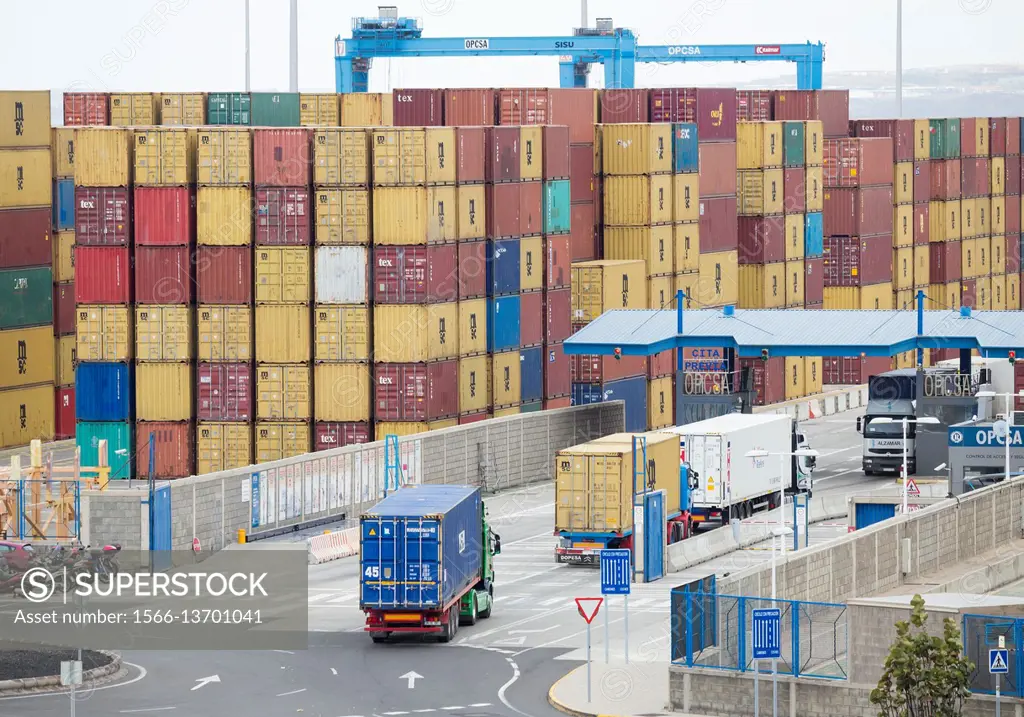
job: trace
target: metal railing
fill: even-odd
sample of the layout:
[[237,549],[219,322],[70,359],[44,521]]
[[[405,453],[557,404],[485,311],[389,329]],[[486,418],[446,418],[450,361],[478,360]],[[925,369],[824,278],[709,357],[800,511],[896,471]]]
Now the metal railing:
[[1019,656],[1024,653],[1024,619],[1005,616],[996,616],[963,614],[962,635],[965,656],[974,663],[974,669],[971,674],[970,691],[976,694],[995,694],[995,676],[989,673],[989,650],[999,647],[999,637],[1004,637],[1007,652],[1007,673],[1002,675],[1000,690],[1002,695],[1020,698],[1024,697],[1024,684],[1021,679],[1019,667]]

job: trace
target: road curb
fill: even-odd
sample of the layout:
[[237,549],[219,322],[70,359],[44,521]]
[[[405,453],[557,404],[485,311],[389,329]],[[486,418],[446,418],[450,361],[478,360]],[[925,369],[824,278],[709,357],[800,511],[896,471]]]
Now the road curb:
[[[61,687],[59,674],[50,676],[25,678],[0,681],[0,696],[9,696],[51,690],[56,687]],[[83,687],[116,673],[122,669],[122,659],[119,653],[103,650],[94,651],[112,657],[108,664],[82,672],[82,679]]]
[[555,691],[559,684],[565,680],[577,670],[585,666],[575,668],[565,675],[557,680],[549,689],[547,695],[547,701],[553,708],[572,717],[614,717],[610,715],[601,715],[597,713],[590,713],[576,710],[561,702],[555,696]]

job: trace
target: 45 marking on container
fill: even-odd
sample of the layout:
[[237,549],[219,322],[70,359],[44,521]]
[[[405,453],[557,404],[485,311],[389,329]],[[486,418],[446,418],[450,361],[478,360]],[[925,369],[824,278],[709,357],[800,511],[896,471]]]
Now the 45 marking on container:
[[464,40],[464,50],[490,50],[489,39],[470,39],[468,38]]

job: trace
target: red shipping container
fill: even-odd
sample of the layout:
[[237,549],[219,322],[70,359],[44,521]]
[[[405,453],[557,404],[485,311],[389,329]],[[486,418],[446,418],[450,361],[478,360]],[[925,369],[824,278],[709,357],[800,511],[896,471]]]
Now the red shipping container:
[[[772,104],[773,120],[778,121],[803,121],[819,119],[818,112],[818,104],[813,90],[787,90],[783,91],[772,91]],[[848,126],[843,130],[848,131]]]
[[735,88],[688,88],[685,111],[682,117],[674,121],[693,122],[697,124],[699,143],[714,142],[736,142],[736,115]]
[[0,211],[0,269],[16,268],[51,265],[53,261],[53,248],[50,235],[51,213],[49,207],[24,209],[11,209]]
[[375,386],[375,404],[374,415],[376,421],[410,421],[421,422],[438,420],[458,415],[458,359],[424,364],[420,363],[374,364]]
[[853,236],[825,236],[824,241],[824,271],[826,287],[856,287],[875,284],[892,280],[892,233],[878,236],[865,237]]
[[[600,95],[600,123],[649,123],[649,89],[604,89]],[[663,122],[668,120],[661,119],[656,121]]]
[[101,188],[75,187],[75,223],[76,231],[75,244],[82,246],[124,246],[128,244],[131,231],[131,211],[129,190],[122,188],[99,187]]
[[599,91],[595,89],[576,88],[558,89],[549,89],[550,113],[550,125],[564,125],[569,128],[570,144],[593,144],[595,140],[595,126],[598,122],[598,110],[597,106]]
[[55,440],[65,440],[74,438],[76,430],[75,423],[75,386],[56,388],[55,399]]
[[394,89],[393,94],[393,124],[397,127],[409,126],[413,127],[432,126],[443,126],[443,106],[442,89]]
[[545,338],[545,323],[543,319],[545,312],[545,293],[539,290],[520,294],[520,347],[524,348],[541,345]]
[[[624,356],[619,359],[608,355],[595,355],[578,354],[569,356],[571,367],[572,382],[589,383],[602,383],[623,378],[647,375],[647,358],[642,356]],[[574,325],[574,332],[582,328],[582,325]]]
[[543,403],[543,411],[563,409],[571,407],[571,397],[567,396],[562,397],[545,399]]
[[1018,196],[1007,196],[1005,203],[1005,232],[1009,234],[1021,233],[1021,202]]
[[543,183],[540,181],[520,182],[520,205],[519,216],[520,224],[519,235],[525,237],[539,235],[543,233]]
[[522,201],[522,183],[517,181],[494,184],[488,184],[485,188],[487,234],[489,238],[503,238],[520,236],[521,228],[520,214]]
[[823,195],[824,236],[837,235],[864,236],[893,232],[893,190],[891,184],[884,186],[862,187],[827,187]]
[[801,167],[784,169],[784,211],[788,214],[805,213],[807,189],[805,169]]
[[75,246],[76,278],[75,285],[75,300],[77,304],[128,304],[132,302],[131,279],[130,281],[131,267],[128,247],[95,247]]
[[[1021,264],[1021,236],[1015,233],[1006,235],[1006,274],[1015,274],[1020,272]],[[1009,310],[1017,310],[1012,307]]]
[[487,240],[457,243],[458,259],[458,272],[459,300],[485,297],[487,293],[486,274],[486,258]]
[[960,118],[960,129],[961,149],[960,156],[963,158],[970,158],[981,156],[977,151],[978,145],[984,129],[987,129],[987,123],[980,128],[976,118],[972,117]]
[[736,107],[737,121],[756,122],[772,121],[772,103],[771,92],[766,90],[736,90]]
[[823,148],[824,159],[823,182],[826,187],[850,187],[892,184],[894,176],[892,140],[888,138],[870,138],[866,139],[835,139],[825,140]]
[[546,289],[555,289],[570,286],[572,254],[571,243],[571,235],[549,235],[544,238],[545,248],[544,281]]
[[487,152],[485,163],[485,174],[487,182],[516,182],[520,180],[520,160],[519,153],[520,127],[494,127],[486,129]]
[[785,217],[781,215],[761,217],[738,217],[738,264],[765,264],[785,260],[786,237],[785,232]]
[[197,370],[197,416],[199,421],[233,422],[235,421],[248,422],[254,417],[253,402],[254,389],[252,367],[250,363],[199,363]]
[[966,279],[961,281],[961,306],[969,307],[973,309],[980,308],[977,304],[977,285],[975,279]]
[[456,184],[463,184],[482,183],[485,179],[486,135],[486,130],[482,127],[461,127],[456,129],[457,162],[456,173]]
[[443,118],[445,126],[493,126],[495,122],[495,113],[496,95],[494,89],[442,89]]
[[[137,471],[142,475],[149,475],[149,456],[153,455],[152,476],[157,479],[169,479],[191,477],[195,472],[195,425],[190,422],[140,422],[136,424],[135,444],[138,455]],[[150,441],[155,446],[151,455],[150,451]]]
[[929,160],[922,160],[914,163],[913,187],[913,202],[929,202],[931,193],[931,171],[932,165]]
[[871,138],[888,137],[893,140],[893,158],[895,162],[914,161],[914,120],[875,119],[877,120],[851,120],[850,125],[850,136],[858,138]]
[[961,159],[946,159],[944,160],[931,160],[930,195],[930,200],[953,200],[961,198]]
[[990,156],[1005,156],[1007,152],[1007,118],[990,118],[989,123],[989,136]]
[[701,253],[712,253],[722,251],[730,251],[738,248],[738,230],[737,203],[736,196],[701,199],[700,204],[699,232]]
[[924,202],[913,205],[913,212],[914,232],[913,245],[920,246],[928,245],[930,240],[930,206],[928,202]]
[[960,280],[962,272],[962,247],[959,241],[952,242],[932,243],[929,247],[929,257],[930,261],[929,272],[930,282],[937,284]]
[[476,413],[460,415],[458,421],[460,425],[466,425],[490,419],[492,416],[486,411]]
[[301,188],[258,188],[256,192],[256,218],[255,243],[259,246],[307,246],[311,243],[309,190]]
[[961,161],[961,191],[964,198],[984,197],[989,195],[991,175],[988,158],[966,158]]
[[173,246],[188,246],[195,237],[194,227],[195,198],[188,187],[137,187],[134,191],[134,240],[136,245]]
[[61,336],[72,335],[76,333],[76,299],[74,282],[68,282],[54,285],[53,304],[53,323],[56,335]]
[[[572,305],[571,300],[571,289],[565,288],[545,292],[545,301],[544,342],[550,344],[561,343],[572,335],[571,316]],[[526,325],[526,314],[521,312],[521,327]]]
[[814,90],[817,106],[817,119],[821,119],[824,137],[846,137],[850,119],[849,96],[849,90]]
[[600,257],[598,234],[596,225],[595,206],[593,202],[580,202],[571,204],[571,224],[570,228],[571,250],[571,258],[572,262],[594,260]]
[[190,251],[188,247],[137,247],[135,254],[135,299],[137,303],[166,305],[181,304],[191,304],[193,295],[193,279],[191,271]]
[[304,187],[310,185],[312,168],[311,132],[305,128],[255,128],[253,132],[253,170],[256,186]]
[[823,303],[824,288],[825,284],[824,263],[824,259],[820,257],[819,258],[809,259],[805,258],[805,276],[804,293],[806,305],[817,305]]
[[1020,195],[1021,191],[1021,180],[1022,176],[1021,167],[1021,159],[1019,155],[1005,157],[1005,170],[1004,187],[1006,195]]
[[314,451],[321,451],[353,445],[363,444],[371,442],[371,435],[370,424],[366,422],[321,422],[315,422],[314,439]]
[[549,97],[549,90],[544,88],[524,88],[520,89],[506,88],[498,91],[498,124],[515,126],[528,125],[548,124],[550,102]]
[[735,142],[726,142],[706,143],[700,142],[699,147],[699,194],[701,198],[732,195],[737,195],[737,151]]
[[554,398],[571,395],[571,388],[572,378],[570,357],[564,353],[563,343],[551,343],[544,346],[545,357],[543,374],[544,390],[545,398]]
[[649,379],[654,379],[673,375],[676,369],[676,351],[671,349],[656,354],[648,358],[648,369],[647,374]]
[[[414,304],[443,303],[457,299],[459,287],[459,270],[456,244],[451,244],[422,246],[377,246],[374,252],[374,302],[385,304]],[[377,420],[421,420],[413,419],[384,418],[377,416]]]
[[71,93],[65,92],[63,99],[63,126],[109,125],[109,95],[102,93]]
[[750,368],[752,375],[754,389],[756,393],[755,405],[769,405],[785,401],[786,378],[785,373],[785,357],[774,357],[764,361],[759,358],[740,358],[740,368]]
[[595,201],[594,145],[589,145],[573,145],[570,149],[570,197],[572,202],[585,201]]
[[569,127],[562,125],[557,126],[549,125],[542,128],[542,175],[544,180],[553,180],[570,178],[569,133]]
[[252,248],[246,247],[197,246],[195,257],[195,272],[197,287],[197,302],[201,304],[226,305],[243,305],[252,303],[253,278],[252,273]]
[[866,384],[871,376],[878,375],[892,370],[892,359],[888,357],[823,357],[823,383],[827,385],[859,385]]
[[1022,129],[1021,122],[1019,117],[1008,117],[1006,120],[1006,153],[1008,156],[1021,154],[1021,135]]
[[823,310],[823,303],[805,303],[804,310]]

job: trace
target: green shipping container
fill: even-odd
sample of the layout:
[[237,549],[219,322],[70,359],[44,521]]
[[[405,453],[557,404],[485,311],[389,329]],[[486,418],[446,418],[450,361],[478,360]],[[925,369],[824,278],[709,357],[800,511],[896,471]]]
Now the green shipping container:
[[783,123],[783,135],[784,167],[803,167],[805,163],[805,126],[803,122],[789,121]]
[[565,234],[570,232],[571,199],[570,194],[570,180],[565,180],[545,181],[543,190],[544,196],[543,227],[544,234]]
[[50,267],[22,268],[0,271],[0,330],[53,324],[53,275]]
[[[107,440],[107,459],[111,469],[110,479],[128,479],[132,477],[133,457],[133,424],[126,422],[94,422],[78,421],[76,427],[76,444],[80,451],[82,466],[94,467],[98,465],[98,448],[100,440]],[[124,450],[123,456],[117,453]]]
[[961,152],[960,129],[960,119],[933,119],[929,121],[930,135],[930,159],[954,159],[960,157]]
[[300,127],[300,95],[296,93],[251,93],[251,109],[252,125],[260,127]]
[[527,413],[538,412],[542,410],[542,401],[534,401],[536,402],[525,403],[521,404],[520,409],[520,413]]
[[245,93],[210,93],[208,97],[208,125],[251,125],[251,107],[252,101],[250,95]]

